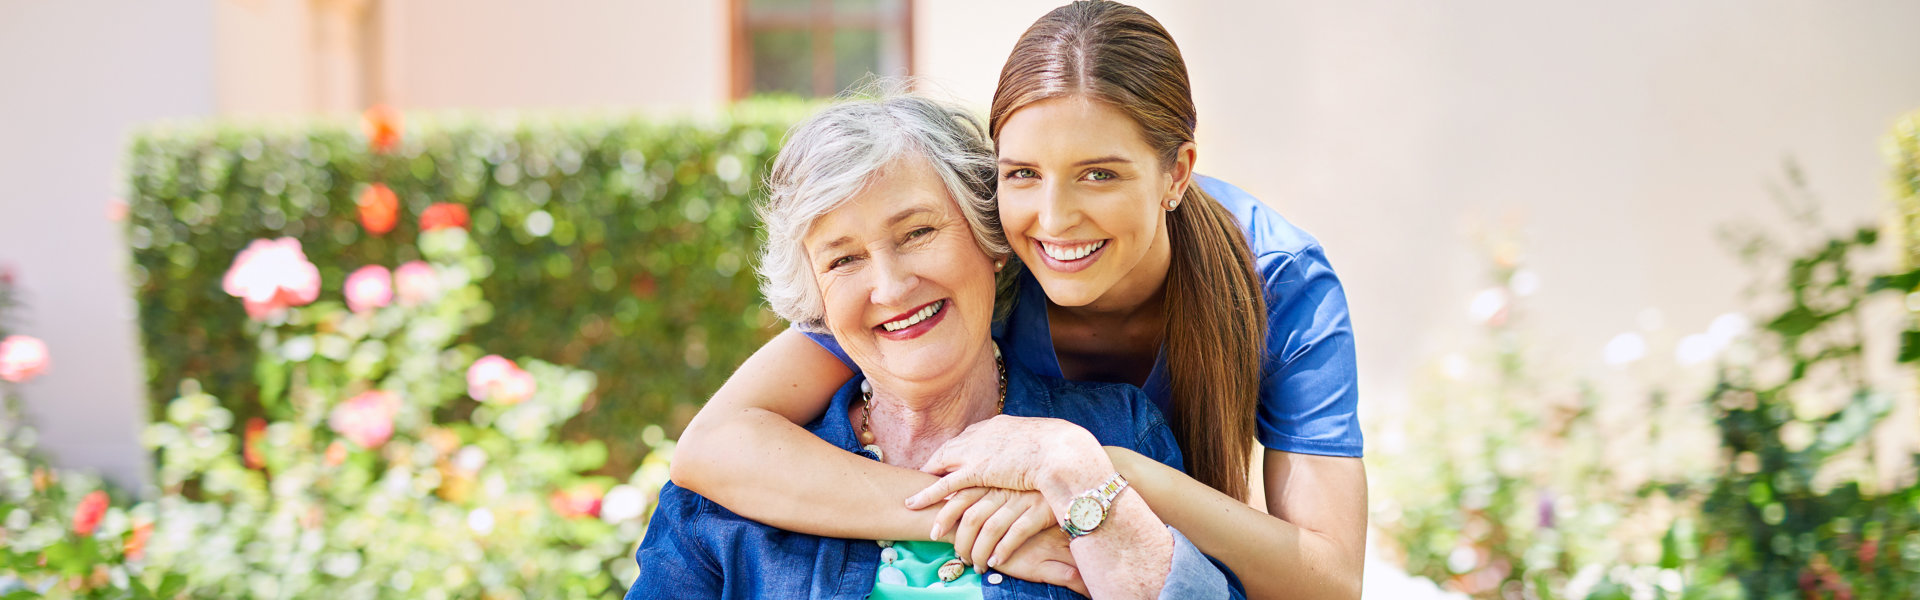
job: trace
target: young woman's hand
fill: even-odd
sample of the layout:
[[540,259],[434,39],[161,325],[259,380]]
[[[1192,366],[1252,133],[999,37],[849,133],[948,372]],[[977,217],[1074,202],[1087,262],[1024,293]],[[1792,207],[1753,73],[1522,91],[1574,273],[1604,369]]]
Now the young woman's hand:
[[1069,588],[1083,596],[1091,596],[1069,549],[1069,541],[1065,533],[1056,527],[1051,527],[1032,538],[1000,562],[995,570],[1008,576],[1028,581],[1049,584]]
[[996,568],[1035,535],[1056,527],[1056,520],[1044,496],[1037,492],[975,487],[964,489],[952,495],[937,513],[930,538],[938,540],[950,533],[957,557],[981,573],[987,568]]
[[1097,484],[1113,471],[1111,461],[1096,439],[1082,427],[1060,419],[1021,417],[1001,415],[974,424],[946,443],[932,455],[920,470],[943,478],[907,500],[908,509],[917,510],[930,506],[960,490],[971,487],[985,487],[1041,491],[1051,499],[1060,494],[1070,495]]

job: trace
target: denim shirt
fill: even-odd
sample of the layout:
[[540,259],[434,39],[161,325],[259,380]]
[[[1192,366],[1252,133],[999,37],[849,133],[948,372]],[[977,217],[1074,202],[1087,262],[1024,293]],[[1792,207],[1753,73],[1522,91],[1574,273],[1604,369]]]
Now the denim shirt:
[[[1318,240],[1237,187],[1217,179],[1196,174],[1195,182],[1233,215],[1245,234],[1266,296],[1268,327],[1257,417],[1258,440],[1265,448],[1295,453],[1360,458],[1364,447],[1358,416],[1358,382],[1355,349],[1347,302],[1341,283]],[[1029,272],[1023,273],[1017,299],[1010,317],[995,326],[995,336],[1001,343],[1010,364],[1018,362],[1038,376],[1063,377],[1051,338],[1045,293]],[[1144,390],[1163,412],[1170,411],[1171,393],[1164,348],[1144,382]],[[859,369],[830,335],[810,332],[806,334],[858,373]]]
[[[872,592],[882,549],[873,541],[821,537],[782,530],[745,518],[697,494],[669,483],[665,487],[636,557],[641,573],[625,597],[630,600],[661,598],[864,598]],[[1175,441],[1160,412],[1139,389],[1127,384],[1069,382],[1055,378],[1040,378],[1008,361],[1006,415],[1061,418],[1086,428],[1104,446],[1126,447],[1177,469],[1183,464]],[[1162,598],[1244,598],[1244,591],[1226,568],[1202,553],[1175,530],[1174,564],[1162,593]],[[860,376],[839,389],[825,413],[807,426],[810,432],[843,449],[867,457],[846,415],[858,392]],[[1025,598],[1080,598],[1078,594],[1066,588],[1016,579],[989,569],[982,591],[986,600]]]

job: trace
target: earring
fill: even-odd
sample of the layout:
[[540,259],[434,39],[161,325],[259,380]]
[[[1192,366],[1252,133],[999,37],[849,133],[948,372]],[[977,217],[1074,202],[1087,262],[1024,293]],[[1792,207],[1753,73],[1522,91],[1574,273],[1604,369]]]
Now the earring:
[[995,270],[996,272],[1000,272],[1003,268],[1006,262],[997,260],[994,262]]
[[1165,211],[1170,212],[1176,209],[1179,203],[1178,199],[1173,199],[1168,201],[1163,205]]

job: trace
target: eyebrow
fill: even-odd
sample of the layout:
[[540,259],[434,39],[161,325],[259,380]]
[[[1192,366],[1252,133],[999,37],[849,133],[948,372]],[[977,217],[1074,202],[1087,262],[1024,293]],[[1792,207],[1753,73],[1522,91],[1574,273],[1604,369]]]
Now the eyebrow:
[[[888,226],[892,226],[902,221],[917,215],[936,212],[931,208],[924,206],[915,206],[903,210],[888,218],[884,223]],[[814,246],[815,253],[837,248],[852,241],[852,236],[842,236],[827,242]]]
[[[1109,155],[1095,158],[1086,159],[1075,162],[1071,166],[1076,167],[1112,163],[1131,164],[1132,160],[1116,155]],[[998,164],[1005,166],[1032,168],[1040,166],[1036,163],[1004,158],[999,158]]]

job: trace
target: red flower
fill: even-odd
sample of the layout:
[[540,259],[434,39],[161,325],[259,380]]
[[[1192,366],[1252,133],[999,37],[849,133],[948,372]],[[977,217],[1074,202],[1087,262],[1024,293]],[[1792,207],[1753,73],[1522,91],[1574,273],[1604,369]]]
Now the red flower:
[[370,149],[377,153],[388,153],[401,141],[401,116],[398,111],[385,104],[376,104],[363,112],[362,121],[363,129],[368,139]]
[[123,545],[123,553],[127,560],[135,562],[143,560],[147,542],[152,533],[153,525],[150,521],[136,525]]
[[384,184],[374,183],[365,189],[357,200],[359,216],[362,224],[371,234],[382,235],[392,230],[397,223],[399,207],[396,194]]
[[598,517],[602,503],[603,491],[597,484],[580,484],[565,490],[555,491],[549,498],[551,507],[562,517],[569,518]]
[[75,534],[81,537],[91,536],[99,524],[109,505],[108,495],[103,491],[96,490],[90,493],[83,498],[76,508],[73,519],[73,530]]
[[421,231],[430,231],[444,228],[455,227],[465,229],[469,226],[469,218],[468,211],[465,205],[454,203],[437,203],[432,205],[421,215],[420,225]]
[[264,461],[260,445],[263,440],[267,425],[265,420],[255,416],[248,421],[244,434],[243,457],[246,467],[250,469],[260,469],[264,467]]

